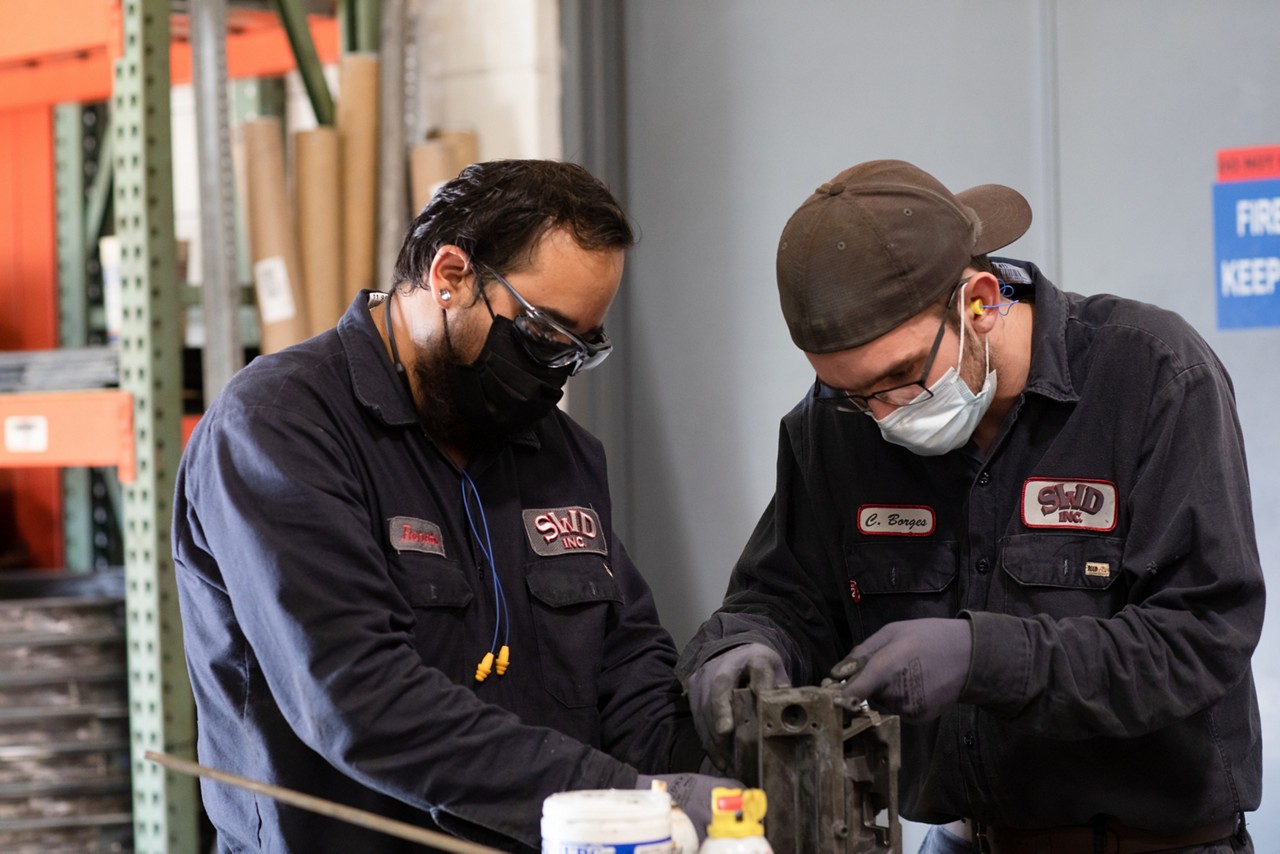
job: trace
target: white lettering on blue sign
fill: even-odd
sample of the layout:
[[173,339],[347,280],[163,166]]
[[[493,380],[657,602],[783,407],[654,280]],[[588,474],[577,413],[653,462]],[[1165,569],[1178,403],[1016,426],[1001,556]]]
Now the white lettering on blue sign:
[[1280,235],[1280,198],[1257,198],[1255,199],[1241,199],[1236,202],[1236,230],[1238,236]]
[[1214,219],[1217,284],[1218,328],[1277,327],[1280,323],[1280,179],[1218,183],[1214,188]]

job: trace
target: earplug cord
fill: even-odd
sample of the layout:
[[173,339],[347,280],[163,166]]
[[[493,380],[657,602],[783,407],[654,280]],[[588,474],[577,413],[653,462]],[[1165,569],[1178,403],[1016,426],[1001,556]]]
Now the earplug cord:
[[979,302],[981,309],[998,309],[1001,316],[1007,316],[1012,306],[1018,304],[1021,300],[1013,299],[1009,299],[1014,296],[1015,291],[1013,287],[999,278],[1001,296],[1005,297],[1007,301],[988,305],[984,305]]
[[[483,556],[489,565],[494,588],[495,625],[490,650],[477,667],[476,680],[482,682],[494,668],[499,676],[504,675],[509,665],[509,640],[510,624],[507,600],[497,572],[494,554],[482,500],[474,483],[464,468],[461,472],[461,489],[464,509],[471,532],[478,543]],[[404,381],[412,400],[412,392],[405,369],[399,357],[395,341],[390,305],[394,289],[385,298],[385,320],[395,369]],[[480,525],[476,525],[471,511],[468,487],[476,502]],[[501,629],[503,634],[502,647],[498,647],[498,638]]]
[[[508,659],[510,622],[506,596],[496,570],[493,549],[482,500],[473,481],[465,470],[461,471],[461,488],[465,514],[470,528],[478,543],[483,556],[489,565],[494,588],[495,626],[490,650],[477,671],[477,681],[482,681],[488,674],[493,656],[500,652],[498,640],[501,627],[503,636],[501,652],[497,666],[499,676],[505,673]],[[475,498],[480,525],[476,525],[470,505],[469,491]]]

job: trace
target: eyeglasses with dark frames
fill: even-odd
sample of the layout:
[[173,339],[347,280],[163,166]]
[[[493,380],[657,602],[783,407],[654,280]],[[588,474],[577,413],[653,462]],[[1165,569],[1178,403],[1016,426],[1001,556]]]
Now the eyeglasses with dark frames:
[[597,367],[612,351],[613,345],[603,330],[591,341],[582,338],[528,302],[509,281],[495,270],[486,267],[482,270],[504,286],[521,306],[522,312],[512,321],[519,334],[522,345],[531,358],[545,366],[553,368],[570,367],[570,375]]
[[829,406],[839,411],[871,415],[869,401],[873,399],[897,407],[908,406],[921,403],[931,398],[933,394],[926,383],[945,333],[947,319],[954,305],[956,296],[970,279],[964,278],[954,287],[950,294],[936,335],[918,380],[874,392],[868,395],[860,395],[824,384],[820,379],[816,380],[812,397],[816,402]]

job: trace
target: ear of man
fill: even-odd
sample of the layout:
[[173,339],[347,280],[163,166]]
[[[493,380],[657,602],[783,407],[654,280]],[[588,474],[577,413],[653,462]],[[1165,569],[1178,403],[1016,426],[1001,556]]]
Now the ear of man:
[[456,245],[448,244],[438,249],[431,263],[425,284],[439,307],[443,310],[456,306],[466,306],[479,299],[478,280],[468,254]]

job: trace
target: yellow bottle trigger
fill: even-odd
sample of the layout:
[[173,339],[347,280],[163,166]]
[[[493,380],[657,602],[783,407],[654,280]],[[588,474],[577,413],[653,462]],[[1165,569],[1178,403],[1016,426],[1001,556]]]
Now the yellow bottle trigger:
[[475,678],[477,682],[483,682],[488,676],[493,669],[494,655],[492,652],[488,652],[484,657],[477,667]]
[[707,839],[725,838],[742,839],[764,835],[763,820],[767,811],[767,799],[763,789],[736,789],[715,787],[712,791],[712,817],[707,829]]
[[496,671],[499,676],[504,675],[507,670],[509,665],[510,655],[509,647],[504,644],[500,650],[496,662]]

